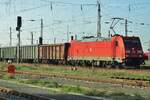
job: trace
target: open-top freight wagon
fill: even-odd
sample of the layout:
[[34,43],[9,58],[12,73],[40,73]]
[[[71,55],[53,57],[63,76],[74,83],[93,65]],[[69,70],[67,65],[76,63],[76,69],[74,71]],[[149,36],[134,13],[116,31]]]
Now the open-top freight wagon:
[[37,45],[24,45],[26,46],[21,46],[20,49],[20,61],[22,62],[26,62],[30,63],[34,62],[38,62],[39,57],[37,56],[39,55],[38,52],[39,46]]
[[39,45],[39,62],[45,63],[60,64],[65,64],[67,61],[68,51],[69,43],[64,43],[60,44],[53,44]]
[[16,61],[17,53],[17,48],[14,46],[10,47],[1,47],[0,50],[0,59],[3,60],[9,60]]
[[[38,60],[38,45],[27,45],[25,46],[21,46],[20,49],[20,61],[23,62],[30,62],[28,63],[33,62],[37,62]],[[16,46],[12,46],[10,47],[1,47],[0,50],[0,56],[1,60],[6,60],[7,61],[8,60],[17,61],[17,47]]]

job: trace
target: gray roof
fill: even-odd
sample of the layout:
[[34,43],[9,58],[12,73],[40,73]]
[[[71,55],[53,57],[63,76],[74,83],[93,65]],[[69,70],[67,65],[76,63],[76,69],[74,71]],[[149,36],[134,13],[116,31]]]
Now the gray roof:
[[87,37],[82,37],[82,39],[77,41],[86,42],[99,41],[108,41],[112,39],[110,38],[102,37],[98,37],[91,36]]

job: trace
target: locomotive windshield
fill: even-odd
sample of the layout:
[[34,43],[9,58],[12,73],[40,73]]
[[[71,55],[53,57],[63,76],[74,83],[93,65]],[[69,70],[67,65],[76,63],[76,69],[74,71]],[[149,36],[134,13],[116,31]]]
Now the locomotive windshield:
[[136,47],[141,47],[141,44],[139,38],[124,38],[124,41],[125,47],[129,48]]

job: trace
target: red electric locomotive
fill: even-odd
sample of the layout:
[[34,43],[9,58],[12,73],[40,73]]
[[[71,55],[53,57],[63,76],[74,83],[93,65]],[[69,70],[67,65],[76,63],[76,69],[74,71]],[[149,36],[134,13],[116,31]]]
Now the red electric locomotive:
[[88,65],[90,64],[94,65],[112,67],[110,66],[134,65],[139,65],[144,63],[144,56],[141,44],[139,37],[136,37],[132,36],[132,37],[117,35],[115,35],[110,38],[103,38],[87,37],[82,39],[84,40],[72,40],[70,44],[68,55],[68,62],[74,64],[84,64]]

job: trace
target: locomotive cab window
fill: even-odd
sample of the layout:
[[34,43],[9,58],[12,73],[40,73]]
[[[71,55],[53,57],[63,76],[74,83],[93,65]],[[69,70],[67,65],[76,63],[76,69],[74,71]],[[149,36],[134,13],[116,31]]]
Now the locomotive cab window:
[[124,39],[125,46],[129,48],[134,47],[141,47],[141,44],[139,39],[135,38],[133,39]]
[[118,46],[118,41],[115,41],[115,46]]

